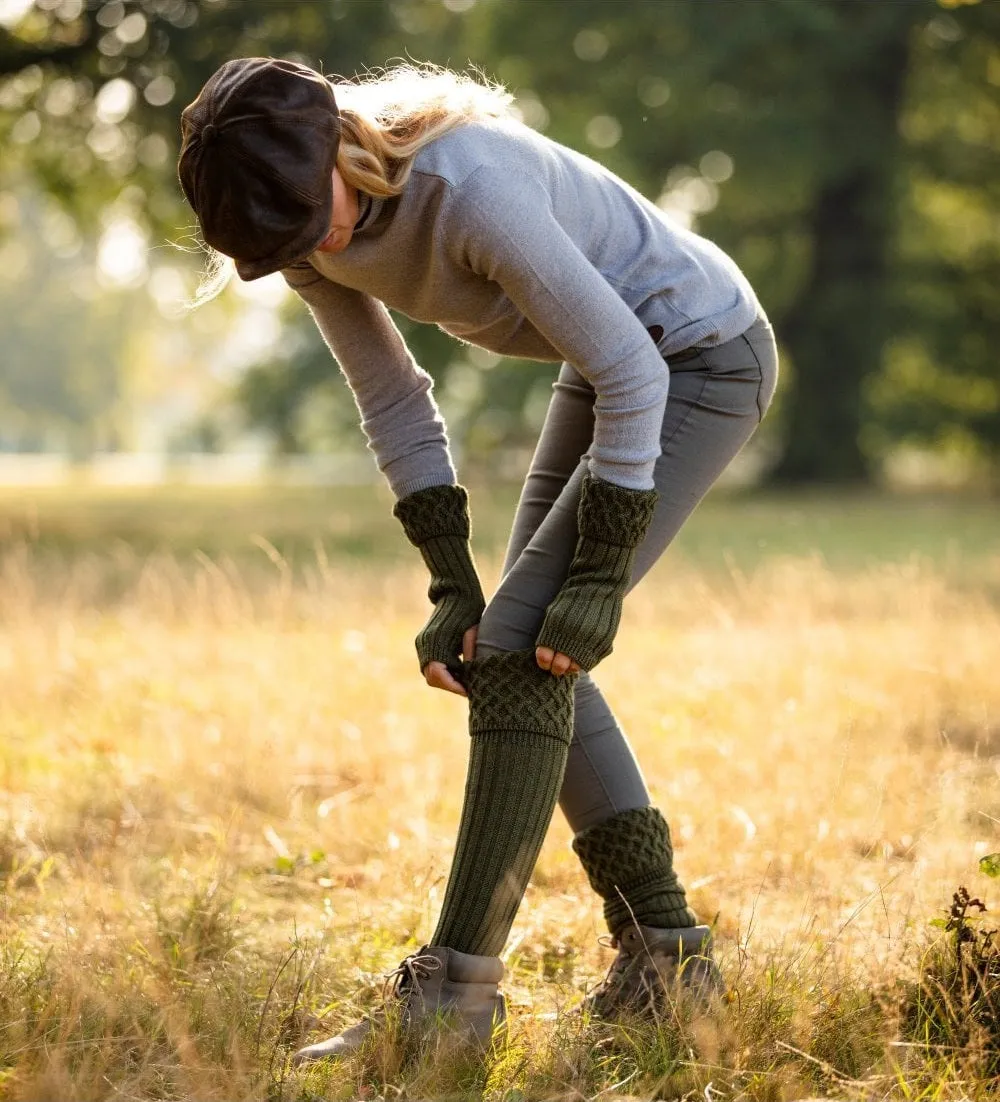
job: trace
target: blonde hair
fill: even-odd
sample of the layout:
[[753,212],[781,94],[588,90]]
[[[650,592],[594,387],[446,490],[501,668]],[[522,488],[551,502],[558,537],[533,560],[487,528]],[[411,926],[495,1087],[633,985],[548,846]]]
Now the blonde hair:
[[[415,65],[404,63],[389,68],[369,71],[356,80],[333,84],[341,116],[342,133],[336,164],[346,184],[374,197],[385,198],[400,195],[408,181],[416,155],[426,145],[465,123],[512,116],[513,95],[475,70],[467,75],[429,64]],[[235,275],[235,263],[228,257],[205,245],[208,262],[190,308],[195,308],[216,297]]]
[[391,197],[401,193],[411,173],[414,158],[424,146],[459,126],[471,122],[510,116],[514,98],[502,87],[476,74],[476,78],[431,65],[400,64],[353,82],[334,85],[341,113],[342,135],[336,164],[347,184],[375,197]]

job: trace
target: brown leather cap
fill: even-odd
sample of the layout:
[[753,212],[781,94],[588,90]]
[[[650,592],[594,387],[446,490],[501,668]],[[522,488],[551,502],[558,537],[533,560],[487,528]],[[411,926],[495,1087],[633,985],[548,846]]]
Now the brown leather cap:
[[298,62],[269,58],[239,58],[224,63],[181,114],[182,140],[177,173],[186,197],[196,212],[206,244],[235,259],[238,275],[246,282],[274,272],[310,254],[329,234],[333,203],[332,177],[341,135],[340,119],[332,86],[321,74]]

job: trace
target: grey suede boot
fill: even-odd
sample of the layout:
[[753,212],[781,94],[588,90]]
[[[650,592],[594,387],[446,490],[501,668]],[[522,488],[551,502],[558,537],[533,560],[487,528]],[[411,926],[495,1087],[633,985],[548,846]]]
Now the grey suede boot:
[[385,1006],[339,1035],[303,1048],[292,1058],[295,1065],[327,1058],[342,1058],[357,1052],[372,1033],[384,1028],[387,1007],[395,1002],[406,1032],[430,1025],[440,1013],[452,1027],[484,1051],[489,1048],[495,1032],[502,1037],[506,1028],[506,1006],[504,996],[497,991],[505,969],[498,957],[466,954],[441,946],[426,946],[404,959],[387,979],[393,984]]
[[725,994],[725,985],[712,956],[711,933],[708,926],[662,929],[629,923],[610,942],[619,951],[604,981],[583,1000],[580,1009],[601,1020],[614,1021],[627,1016],[657,1019],[669,1011],[678,999],[692,998],[705,1007]]

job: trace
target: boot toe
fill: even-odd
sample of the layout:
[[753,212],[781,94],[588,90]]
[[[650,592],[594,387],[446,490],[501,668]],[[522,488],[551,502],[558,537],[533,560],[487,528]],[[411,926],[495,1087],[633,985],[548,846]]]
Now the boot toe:
[[442,946],[426,946],[405,959],[390,977],[395,977],[396,983],[390,1002],[376,1009],[373,1014],[335,1036],[300,1049],[291,1059],[294,1067],[320,1060],[346,1058],[358,1052],[370,1036],[383,1034],[388,1028],[395,1039],[415,1039],[423,1032],[440,1025],[483,1050],[505,1037],[506,1005],[504,996],[496,989],[504,970],[499,958],[459,953]]
[[350,1056],[359,1050],[371,1030],[371,1024],[366,1021],[357,1024],[340,1034],[302,1048],[293,1055],[292,1063],[295,1067],[325,1059],[340,1059]]

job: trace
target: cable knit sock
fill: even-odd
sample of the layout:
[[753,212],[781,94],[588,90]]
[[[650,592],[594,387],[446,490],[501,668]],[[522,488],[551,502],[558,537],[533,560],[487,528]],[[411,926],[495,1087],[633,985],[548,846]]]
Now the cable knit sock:
[[555,677],[537,666],[533,649],[484,656],[466,665],[466,685],[469,697],[471,748],[464,803],[454,857],[441,914],[431,944],[477,955],[499,955],[505,943],[549,825],[561,785],[573,729],[573,696],[575,676]]
[[580,859],[592,887],[604,900],[604,913],[610,932],[615,935],[632,920],[643,926],[669,929],[695,926],[698,920],[687,905],[685,893],[673,870],[673,852],[668,824],[658,809],[651,807],[626,810],[580,832],[573,841],[573,848]]

